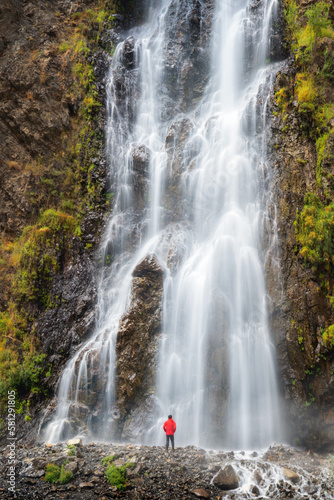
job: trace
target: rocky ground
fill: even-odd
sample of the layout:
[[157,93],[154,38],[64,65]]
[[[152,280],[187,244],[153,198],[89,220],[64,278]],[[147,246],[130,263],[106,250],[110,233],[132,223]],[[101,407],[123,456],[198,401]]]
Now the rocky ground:
[[[334,497],[333,463],[330,457],[275,444],[263,453],[255,452],[235,452],[209,451],[191,446],[176,449],[167,453],[163,446],[144,446],[94,443],[72,446],[73,453],[65,443],[53,445],[49,444],[28,447],[24,445],[17,445],[15,470],[16,478],[16,496],[8,492],[7,472],[10,450],[6,448],[0,462],[0,495],[2,499],[12,498],[25,499],[93,499],[106,500],[110,498],[149,499],[183,499],[206,498],[219,499],[259,498],[327,499]],[[105,475],[107,466],[102,464],[102,459],[114,455],[114,463],[117,467],[130,462],[127,472],[127,487],[123,492],[110,485]],[[73,471],[74,477],[67,484],[61,485],[57,483],[51,484],[45,481],[45,470],[48,463],[60,466],[66,461],[66,469]]]

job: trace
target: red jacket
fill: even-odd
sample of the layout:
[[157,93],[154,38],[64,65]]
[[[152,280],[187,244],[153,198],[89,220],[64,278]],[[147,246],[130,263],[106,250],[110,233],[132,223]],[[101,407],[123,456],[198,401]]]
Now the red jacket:
[[174,434],[176,430],[176,424],[172,418],[170,418],[164,423],[163,428],[166,433],[166,435],[174,435]]

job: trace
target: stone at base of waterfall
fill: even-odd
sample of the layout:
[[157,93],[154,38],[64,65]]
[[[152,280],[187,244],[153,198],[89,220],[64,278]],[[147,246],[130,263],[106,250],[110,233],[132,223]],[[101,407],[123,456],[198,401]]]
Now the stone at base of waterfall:
[[65,471],[69,471],[70,472],[74,475],[78,470],[79,469],[78,464],[76,461],[72,461],[65,465]]
[[257,484],[260,484],[261,483],[263,479],[261,474],[257,469],[254,473],[254,479],[256,480]]
[[205,490],[201,488],[198,488],[190,492],[193,494],[198,498],[204,499],[208,499],[210,498],[210,494]]
[[82,439],[78,438],[72,438],[74,439],[71,439],[67,442],[67,446],[83,446]]
[[94,484],[90,482],[83,482],[79,484],[79,488],[82,489],[89,489],[94,487]]
[[239,479],[234,469],[231,465],[227,465],[225,468],[220,470],[213,480],[213,484],[219,488],[225,490],[230,490],[235,489],[239,487]]
[[253,485],[252,484],[250,490],[252,494],[256,496],[260,496],[260,491],[258,487],[259,486]]
[[283,471],[283,475],[286,480],[290,481],[295,484],[299,482],[300,480],[300,476],[296,473],[291,470],[284,468]]

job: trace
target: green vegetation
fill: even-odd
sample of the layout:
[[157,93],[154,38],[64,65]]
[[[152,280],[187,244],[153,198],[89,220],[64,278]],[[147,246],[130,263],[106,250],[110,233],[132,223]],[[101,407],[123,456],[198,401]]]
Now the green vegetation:
[[126,476],[127,464],[118,467],[113,464],[110,464],[106,471],[106,476],[111,486],[116,486],[118,490],[122,490],[126,489]]
[[68,456],[75,456],[75,446],[73,445],[69,445],[67,446],[68,450]]
[[297,6],[296,0],[285,0],[286,9],[285,14],[292,43],[292,48],[296,53],[297,61],[306,64],[310,62],[314,53],[318,40],[323,37],[333,37],[334,35],[331,25],[331,21],[328,17],[329,13],[330,3],[323,1],[318,2],[305,8]]
[[[304,259],[305,265],[311,268],[320,284],[319,290],[333,305],[334,249],[334,202],[331,190],[332,180],[329,164],[333,155],[334,121],[334,94],[332,89],[334,77],[334,54],[332,50],[334,42],[334,31],[330,14],[330,4],[328,0],[310,3],[285,0],[285,15],[288,27],[291,48],[295,55],[297,71],[296,75],[281,81],[283,85],[276,94],[276,100],[284,121],[288,118],[290,106],[298,104],[298,112],[302,131],[308,139],[314,141],[317,155],[316,172],[317,183],[313,192],[308,192],[305,197],[303,209],[298,213],[294,224],[297,244],[296,250]],[[334,324],[321,331],[323,343],[326,349],[334,348]],[[304,338],[298,333],[299,346],[304,350]],[[315,374],[313,370],[304,372],[308,375]],[[322,352],[319,356],[326,359]],[[312,397],[308,403],[312,402]]]
[[334,346],[334,325],[331,325],[322,332],[322,336],[324,344],[327,348],[332,349]]
[[297,99],[302,128],[309,137],[317,142],[319,185],[321,185],[321,162],[323,158],[324,145],[331,131],[330,121],[334,116],[334,102],[328,102],[327,92],[334,77],[334,55],[330,50],[329,40],[334,38],[334,32],[329,15],[330,4],[326,1],[317,2],[310,6],[298,5],[295,0],[285,0],[285,14],[290,35],[291,47],[295,55],[298,72],[290,88],[283,88],[275,95],[280,109],[286,113],[289,103]]
[[[16,390],[18,396],[24,395],[26,392],[31,391],[36,393],[40,392],[40,377],[44,369],[44,361],[47,355],[40,353],[34,353],[25,352],[21,354],[13,348],[0,346],[0,398],[6,399],[8,390]],[[19,409],[20,405],[19,399],[17,399],[16,404]]]
[[[4,236],[0,241],[0,274],[2,297],[6,304],[0,312],[0,401],[6,399],[7,389],[16,390],[16,410],[24,414],[24,401],[28,400],[27,396],[36,393],[47,394],[42,380],[50,376],[52,367],[46,360],[45,354],[39,353],[39,342],[34,329],[35,319],[45,310],[58,307],[62,302],[61,298],[52,296],[51,289],[52,279],[73,259],[74,243],[80,239],[80,223],[89,210],[93,208],[102,212],[108,208],[110,198],[106,198],[95,163],[91,160],[100,157],[103,147],[103,134],[100,129],[100,110],[102,103],[97,91],[92,59],[92,55],[103,47],[105,52],[113,53],[113,46],[103,46],[100,40],[101,31],[113,27],[113,14],[124,10],[122,0],[101,0],[92,7],[74,12],[62,28],[63,39],[53,49],[55,57],[61,58],[63,73],[58,76],[72,82],[68,87],[64,99],[68,103],[70,114],[70,125],[64,127],[58,152],[47,158],[37,157],[31,164],[21,165],[14,161],[9,162],[8,168],[27,173],[35,179],[30,183],[26,196],[32,210],[29,216],[29,226],[25,227],[19,237],[15,239]],[[35,61],[44,56],[42,50],[35,50],[31,57]],[[45,73],[39,82],[46,83]],[[31,417],[27,413],[26,422]]]
[[46,468],[45,481],[49,482],[50,483],[54,483],[59,479],[60,473],[60,468],[57,466],[53,464],[48,464]]
[[17,268],[13,283],[14,287],[13,289],[17,300],[27,302],[31,300],[38,301],[45,309],[53,306],[48,291],[48,283],[52,277],[52,272],[59,272],[62,265],[61,261],[64,257],[64,253],[70,251],[72,236],[80,236],[80,229],[78,221],[70,215],[51,209],[47,209],[40,217],[35,225],[26,227],[17,242],[13,250],[12,257],[12,264]]
[[321,265],[328,271],[332,272],[334,269],[334,258],[333,254],[334,236],[334,203],[325,206],[315,194],[307,193],[304,200],[304,207],[301,213],[297,213],[297,219],[295,222],[296,238],[301,247],[300,254],[313,266],[316,271]]
[[116,486],[118,490],[122,490],[126,489],[127,485],[126,474],[127,468],[136,466],[135,464],[127,463],[121,466],[116,466],[115,464],[111,463],[117,458],[115,454],[110,456],[106,457],[101,460],[102,464],[107,467],[106,472],[106,476],[111,486]]
[[52,483],[59,482],[59,484],[67,484],[73,477],[73,475],[71,471],[65,471],[64,463],[61,467],[61,468],[53,464],[48,464],[46,468],[45,482],[46,481]]
[[71,471],[65,471],[65,468],[63,463],[60,470],[59,481],[60,484],[67,484],[73,477],[73,475]]
[[117,458],[116,455],[112,455],[107,457],[106,457],[101,460],[101,461],[104,466],[108,466],[109,465]]
[[[311,193],[307,193],[304,200],[304,207],[301,213],[297,213],[297,220],[295,221],[296,239],[300,246],[299,252],[304,258],[306,263],[311,265],[313,272],[318,274],[321,279],[321,288],[332,306],[334,306],[334,298],[329,294],[330,290],[330,281],[324,279],[324,272],[327,272],[329,276],[333,276],[334,272],[334,202],[326,206],[321,202],[319,197]],[[324,346],[328,349],[334,348],[334,324],[321,331]],[[299,344],[304,351],[303,337],[298,337]],[[321,354],[319,356],[326,360],[325,355]],[[311,374],[306,371],[307,374]]]

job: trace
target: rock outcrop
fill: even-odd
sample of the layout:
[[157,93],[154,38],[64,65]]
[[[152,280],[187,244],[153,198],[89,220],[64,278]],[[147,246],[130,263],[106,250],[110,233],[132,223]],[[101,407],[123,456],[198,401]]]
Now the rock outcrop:
[[[304,132],[298,108],[298,103],[295,97],[290,105],[283,121],[277,102],[273,100],[272,136],[271,141],[272,151],[271,158],[273,173],[271,189],[277,210],[277,231],[280,271],[278,275],[274,260],[269,260],[266,269],[268,289],[272,301],[271,305],[270,320],[277,347],[280,378],[283,382],[286,402],[288,407],[288,421],[292,439],[311,448],[334,449],[334,415],[333,411],[334,397],[334,352],[324,346],[321,331],[334,322],[334,312],[329,300],[322,288],[322,280],[334,280],[330,275],[319,277],[298,252],[294,222],[304,206],[304,198],[307,192],[317,193],[322,196],[317,181],[317,160],[315,142]],[[297,69],[292,56],[284,65],[277,77],[274,91],[278,93],[283,87],[293,96],[293,84]]]
[[164,272],[157,259],[154,255],[147,255],[137,266],[134,271],[131,292],[131,301],[128,311],[121,317],[116,343],[117,404],[121,414],[120,425],[123,425],[122,437],[126,439],[134,439],[143,432],[143,422],[147,428],[153,408],[152,396],[154,385],[156,366],[156,358],[159,336],[161,331],[163,282]]

